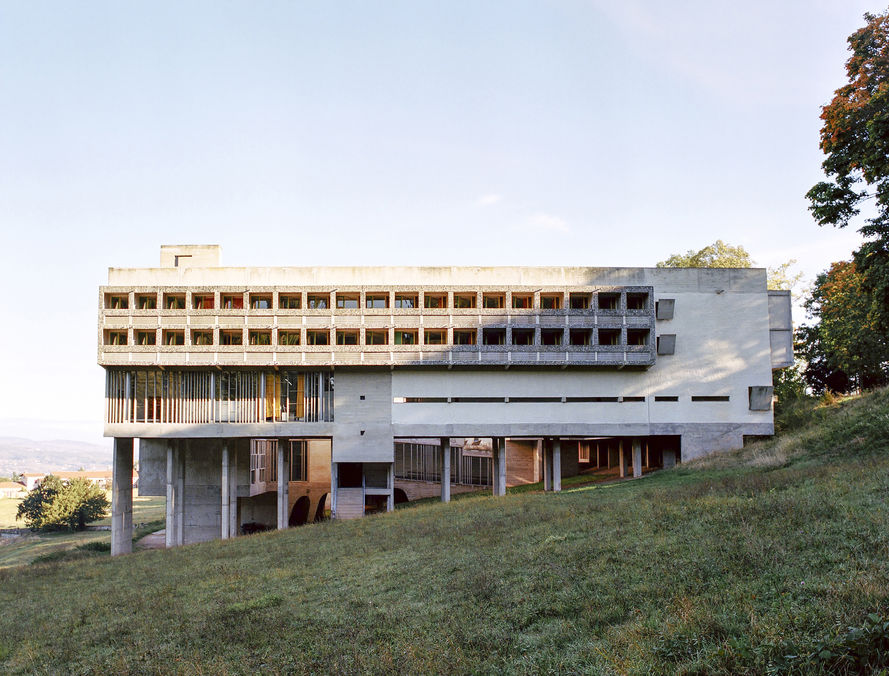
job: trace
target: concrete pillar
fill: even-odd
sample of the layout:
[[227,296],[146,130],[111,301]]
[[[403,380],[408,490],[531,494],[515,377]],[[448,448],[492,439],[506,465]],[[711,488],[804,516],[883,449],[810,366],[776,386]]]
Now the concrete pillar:
[[552,490],[558,493],[561,489],[561,440],[557,438],[552,441]]
[[650,459],[649,444],[647,440],[644,445],[645,460],[644,465],[646,468],[650,468]]
[[535,458],[535,473],[534,477],[535,482],[543,480],[543,473],[542,469],[544,454],[544,447],[543,439],[538,439],[536,443]]
[[185,541],[184,530],[185,511],[184,490],[186,442],[180,441],[176,441],[174,447],[174,464],[175,468],[174,477],[174,489],[175,495],[174,504],[175,546],[183,546]]
[[451,493],[450,491],[451,465],[450,438],[440,438],[442,458],[441,467],[441,502],[449,502]]
[[175,471],[176,469],[174,451],[172,442],[168,442],[166,449],[167,458],[166,473],[165,538],[165,545],[167,549],[175,546],[176,542],[175,505],[176,500],[174,488],[175,488]]
[[492,437],[492,496],[498,496],[499,480],[499,468],[500,460],[497,445],[497,439]]
[[642,476],[642,444],[641,439],[635,438],[632,440],[633,456],[633,477],[638,478]]
[[598,441],[595,444],[595,469],[599,469],[600,465],[599,449],[600,445]]
[[506,473],[507,469],[506,464],[506,453],[505,438],[497,438],[497,451],[499,459],[498,468],[498,493],[501,497],[506,495]]
[[543,483],[544,491],[552,491],[552,484],[551,439],[542,439],[543,457]]
[[113,472],[112,483],[112,516],[111,539],[111,555],[115,556],[132,552],[132,541],[133,531],[132,512],[133,438],[114,438]]
[[387,486],[389,491],[387,499],[387,512],[391,512],[394,511],[394,462],[389,464],[387,475]]
[[330,494],[331,504],[331,518],[332,520],[336,519],[337,505],[338,472],[338,463],[331,462],[331,490]]
[[220,533],[221,539],[229,539],[230,533],[230,464],[228,444],[224,441],[222,445],[221,468],[221,531]]
[[623,440],[618,441],[619,455],[619,476],[622,478],[626,477],[628,468],[628,460],[627,455],[625,451],[625,444]]
[[230,457],[229,462],[229,537],[235,537],[239,535],[237,504],[238,470],[238,453],[237,446],[229,449],[229,453]]
[[606,442],[606,468],[609,469],[612,467],[611,460],[611,454],[612,442]]
[[277,446],[277,529],[282,530],[288,528],[288,520],[289,496],[288,492],[289,484],[289,469],[287,441],[279,438]]
[[676,462],[676,457],[674,449],[663,449],[663,468],[669,468],[675,466]]

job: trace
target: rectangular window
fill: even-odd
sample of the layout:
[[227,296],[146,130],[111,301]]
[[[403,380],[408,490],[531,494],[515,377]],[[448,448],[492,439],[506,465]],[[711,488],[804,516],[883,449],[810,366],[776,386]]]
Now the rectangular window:
[[359,331],[356,329],[343,329],[336,331],[336,344],[345,346],[350,345],[359,345]]
[[127,330],[106,330],[104,333],[104,345],[127,345],[128,340],[127,338]]
[[302,304],[301,301],[301,294],[283,294],[279,294],[279,309],[301,309]]
[[562,308],[563,294],[543,293],[540,296],[540,309],[557,310]]
[[367,329],[365,333],[365,345],[384,345],[388,344],[388,330],[371,330]]
[[648,293],[632,292],[634,293],[627,293],[627,310],[643,310],[647,309],[648,303]]
[[395,308],[404,309],[414,309],[419,307],[417,294],[405,294],[395,293]]
[[476,308],[477,294],[473,293],[454,293],[454,309],[471,309]]
[[135,337],[137,346],[151,346],[156,344],[156,331],[152,330],[148,331],[136,331]]
[[165,329],[162,333],[162,338],[164,346],[180,346],[185,344],[184,330],[173,330]]
[[164,293],[164,309],[173,310],[185,309],[185,294]]
[[564,331],[561,329],[554,329],[548,328],[546,329],[541,329],[541,344],[547,346],[558,346],[562,344]]
[[329,345],[330,339],[330,332],[327,330],[312,330],[310,329],[306,331],[307,343],[309,345]]
[[592,329],[570,329],[569,334],[570,344],[573,346],[589,346],[592,342]]
[[272,309],[272,294],[257,294],[251,293],[249,295],[250,309],[257,310],[267,310]]
[[128,295],[122,294],[106,294],[105,299],[105,308],[116,310],[128,309]]
[[604,292],[598,294],[598,308],[601,310],[619,310],[620,294],[612,292]]
[[585,310],[591,307],[592,293],[569,293],[569,308],[575,310]]
[[308,480],[308,463],[307,442],[299,440],[290,440],[290,461],[289,465],[290,471],[289,482],[303,482]]
[[626,403],[635,402],[645,402],[645,396],[623,396],[621,401]]
[[366,293],[366,309],[384,309],[389,307],[389,295],[386,293]]
[[512,308],[517,309],[533,309],[533,294],[527,293],[512,293]]
[[730,399],[730,397],[726,395],[713,396],[709,395],[694,395],[690,398],[692,402],[728,402]]
[[193,330],[191,335],[192,335],[191,341],[193,345],[200,346],[207,346],[213,344],[213,332],[209,330]]
[[534,345],[534,334],[535,330],[532,328],[512,328],[512,341],[513,345],[525,346]]
[[136,294],[135,298],[136,308],[140,310],[152,310],[157,309],[157,294]]
[[642,346],[648,345],[649,339],[649,329],[627,328],[627,345]]
[[357,309],[359,306],[359,294],[337,293],[336,296],[336,309]]
[[679,402],[679,397],[677,396],[663,395],[655,396],[655,402]]
[[300,345],[300,330],[283,330],[279,329],[278,334],[278,344],[285,346],[296,346]]
[[220,345],[242,345],[243,341],[243,332],[239,329],[237,330],[220,330]]
[[214,309],[214,294],[192,294],[192,305],[193,309],[201,310],[204,309]]
[[603,328],[598,330],[598,345],[604,345],[615,346],[620,344],[621,334],[621,329],[612,328],[610,329]]
[[397,329],[394,333],[394,340],[396,345],[415,345],[418,341],[418,330],[414,329],[407,330]]
[[330,294],[315,294],[313,293],[308,295],[307,305],[308,309],[329,309],[330,305]]
[[240,293],[236,294],[221,294],[221,308],[229,310],[239,309],[243,309],[243,294]]
[[250,345],[255,345],[264,346],[271,345],[271,330],[250,330],[248,333],[248,340]]
[[476,343],[477,332],[473,329],[454,329],[453,334],[453,341],[455,345],[475,345]]
[[439,329],[424,329],[424,344],[429,345],[443,345],[447,343],[447,331]]
[[506,342],[506,328],[484,328],[482,334],[484,345],[504,345]]
[[443,309],[447,307],[447,294],[435,293],[424,293],[424,307],[428,309]]
[[505,307],[505,294],[501,293],[483,293],[483,308],[488,309],[501,309]]

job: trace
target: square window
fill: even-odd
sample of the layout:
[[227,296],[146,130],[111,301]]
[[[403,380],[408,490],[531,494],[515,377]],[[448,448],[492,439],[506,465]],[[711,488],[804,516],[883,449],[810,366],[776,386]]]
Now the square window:
[[601,310],[618,310],[620,301],[620,293],[610,292],[598,293],[598,308]]
[[395,293],[395,307],[401,309],[414,309],[419,307],[417,294],[405,294]]
[[259,346],[266,346],[271,345],[271,330],[250,330],[248,333],[248,340],[250,345]]
[[384,345],[388,344],[388,330],[366,330],[365,335],[365,345]]
[[394,332],[395,345],[415,345],[418,341],[418,330],[414,329],[407,330],[399,329]]
[[251,293],[249,296],[250,305],[250,309],[257,310],[267,310],[272,309],[272,294],[255,294]]
[[512,328],[512,341],[513,345],[524,346],[534,345],[534,338],[535,328]]
[[548,346],[558,346],[562,344],[564,331],[561,329],[546,328],[548,329],[541,329],[541,344]]
[[137,345],[144,346],[151,346],[156,344],[156,331],[152,330],[148,331],[136,331],[135,337]]
[[389,295],[386,293],[366,293],[366,309],[384,309],[389,307]]
[[483,308],[488,309],[501,309],[505,307],[505,293],[483,293]]
[[359,306],[359,294],[337,293],[336,296],[336,309],[357,309]]
[[229,310],[243,309],[244,305],[243,306],[244,299],[242,293],[232,294],[221,294],[221,308]]
[[472,329],[454,329],[453,334],[453,341],[455,345],[476,345],[477,334],[476,330]]
[[157,309],[157,294],[151,293],[153,294],[136,294],[135,300],[137,309],[142,310],[152,310]]
[[220,345],[243,345],[243,332],[240,330],[220,330]]
[[484,345],[504,345],[506,341],[506,328],[484,328],[482,332],[483,342]]
[[127,330],[106,330],[104,333],[104,345],[128,345]]
[[573,310],[585,310],[591,307],[592,293],[569,293],[569,307]]
[[454,293],[454,309],[472,309],[476,307],[477,298],[477,294],[473,293]]
[[283,294],[279,294],[279,309],[301,309],[302,304],[301,301],[301,294]]
[[621,329],[598,329],[598,345],[604,345],[615,346],[620,344],[621,334]]
[[429,345],[443,345],[447,343],[447,330],[441,329],[424,329],[424,344]]
[[512,309],[533,309],[533,294],[529,293],[512,293]]
[[330,294],[326,293],[322,294],[310,293],[308,297],[307,305],[308,309],[330,309]]
[[541,309],[557,310],[562,308],[563,294],[541,293],[540,298],[540,305]]
[[336,331],[336,344],[344,346],[353,345],[358,345],[359,341],[359,331],[356,329],[342,329]]
[[312,329],[306,331],[307,343],[309,345],[329,345],[330,341],[330,332],[327,330],[310,330]]
[[296,346],[300,345],[300,330],[278,330],[278,344],[284,346]]
[[214,294],[192,294],[192,305],[193,309],[201,310],[206,309],[214,309]]
[[162,336],[163,344],[166,346],[180,346],[185,345],[184,330],[163,330]]
[[649,329],[627,328],[627,344],[635,346],[644,346],[648,344],[649,334]]
[[191,344],[197,346],[208,346],[213,344],[213,332],[209,330],[193,330],[191,336],[192,334]]
[[185,309],[185,294],[164,293],[164,309],[173,310]]
[[437,293],[424,293],[424,307],[428,309],[443,309],[447,307],[447,294]]
[[105,308],[116,310],[128,309],[128,295],[124,294],[105,294]]
[[592,342],[592,329],[581,328],[583,329],[569,329],[569,338],[571,346],[589,346]]
[[627,293],[627,310],[645,310],[648,306],[648,294],[643,292],[635,292],[631,293]]

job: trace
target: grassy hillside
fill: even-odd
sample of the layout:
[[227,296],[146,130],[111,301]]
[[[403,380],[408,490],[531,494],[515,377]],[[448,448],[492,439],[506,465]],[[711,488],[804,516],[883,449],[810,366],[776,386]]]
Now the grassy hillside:
[[419,507],[353,522],[329,523],[167,551],[144,552],[114,560],[98,553],[82,560],[0,570],[0,670],[15,673],[95,672],[140,673],[478,672],[691,673],[861,673],[889,664],[889,396],[883,392],[827,408],[795,411],[791,429],[778,440],[641,479],[604,486],[576,486],[557,494],[527,492],[502,498],[476,497]]

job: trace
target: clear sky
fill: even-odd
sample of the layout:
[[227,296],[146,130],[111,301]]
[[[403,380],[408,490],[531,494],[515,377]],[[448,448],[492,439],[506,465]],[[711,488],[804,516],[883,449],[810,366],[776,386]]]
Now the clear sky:
[[0,435],[101,441],[103,376],[96,362],[97,289],[111,266],[154,266],[163,243],[221,243],[226,265],[394,264],[651,265],[673,253],[704,246],[718,238],[744,246],[761,266],[796,258],[808,279],[858,246],[856,232],[817,228],[806,210],[805,191],[820,179],[819,110],[843,82],[847,38],[877,6],[853,0],[719,2],[642,0],[289,2],[0,2],[0,356]]

